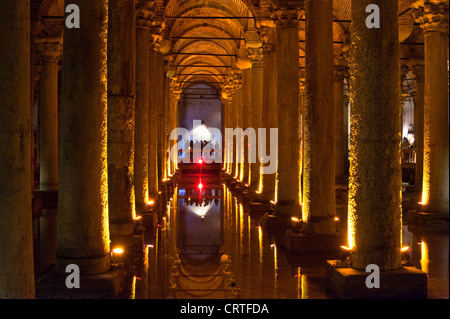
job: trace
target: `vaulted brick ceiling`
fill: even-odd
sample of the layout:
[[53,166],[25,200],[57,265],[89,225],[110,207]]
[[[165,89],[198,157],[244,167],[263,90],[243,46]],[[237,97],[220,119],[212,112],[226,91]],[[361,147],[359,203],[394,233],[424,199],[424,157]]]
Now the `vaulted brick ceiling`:
[[[301,2],[297,0],[288,1],[281,0],[155,0],[156,13],[155,18],[163,22],[165,27],[163,31],[164,38],[169,39],[171,43],[169,68],[172,68],[172,73],[181,74],[177,79],[186,83],[195,82],[209,82],[220,83],[226,81],[226,76],[217,74],[226,74],[229,70],[228,66],[233,66],[238,58],[240,48],[244,47],[250,36],[257,34],[261,21],[270,18],[270,9],[281,4]],[[351,14],[351,0],[334,0],[334,18],[340,22],[333,23],[335,56],[339,56],[343,46],[347,45]],[[414,21],[411,15],[406,11],[409,7],[409,0],[399,0],[399,6],[400,40],[420,41],[419,26],[413,26]],[[31,9],[32,17],[47,16],[64,16],[64,0],[32,0]],[[42,33],[48,35],[62,34],[63,23],[62,19],[45,19],[45,28]],[[301,21],[299,34],[300,38],[299,56],[304,56],[305,23]],[[415,54],[420,55],[417,51],[417,46],[410,47],[402,46],[403,55]],[[195,19],[191,17],[222,17],[222,19]],[[221,67],[199,67],[199,65],[219,66]],[[304,65],[304,59],[300,58],[300,65]],[[223,19],[228,16],[232,19]],[[229,38],[226,41],[220,38]],[[187,65],[182,68],[178,65]],[[176,19],[173,17],[185,17]],[[246,17],[241,19],[235,17]]]

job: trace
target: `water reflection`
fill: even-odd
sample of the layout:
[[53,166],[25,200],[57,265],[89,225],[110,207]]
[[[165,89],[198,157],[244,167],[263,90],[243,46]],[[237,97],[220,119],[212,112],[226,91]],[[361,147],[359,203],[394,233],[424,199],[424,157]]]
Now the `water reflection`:
[[[283,235],[272,229],[267,229],[261,221],[265,213],[251,211],[228,187],[222,184],[218,175],[184,175],[169,203],[161,225],[148,238],[148,245],[143,255],[131,255],[133,262],[127,279],[129,288],[123,297],[141,299],[181,298],[186,299],[214,298],[221,299],[241,298],[246,299],[322,299],[335,297],[326,291],[326,260],[340,258],[331,254],[291,255],[283,249]],[[410,247],[410,261],[416,267],[421,269],[429,275],[429,298],[448,298],[448,235],[422,234],[403,226],[403,244]]]

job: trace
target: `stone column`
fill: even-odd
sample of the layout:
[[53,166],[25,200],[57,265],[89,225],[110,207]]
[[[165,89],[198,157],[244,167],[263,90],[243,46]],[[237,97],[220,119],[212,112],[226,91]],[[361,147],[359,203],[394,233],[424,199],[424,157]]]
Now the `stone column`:
[[[241,119],[242,115],[240,113],[241,107],[242,91],[242,87],[243,77],[241,71],[235,71],[234,76],[233,74],[234,80],[234,89],[235,93],[232,100],[232,117],[233,129],[241,128]],[[238,137],[236,137],[233,148],[233,155],[232,159],[233,159],[231,175],[234,179],[239,179],[240,169],[241,163],[238,162],[242,160],[241,159],[242,153],[239,153],[238,147],[239,145],[238,141]]]
[[335,209],[335,168],[334,161],[335,157],[334,142],[335,129],[334,123],[333,68],[334,64],[333,45],[333,0],[319,0],[315,1],[307,0],[305,5],[307,18],[306,27],[306,77],[305,81],[306,95],[304,140],[303,198],[303,217],[304,229],[311,233],[332,233],[335,229],[334,223]]
[[36,46],[42,63],[41,80],[41,94],[39,113],[39,121],[40,123],[39,132],[40,187],[41,190],[58,190],[58,64],[62,51],[62,39],[58,38],[42,38],[36,40]]
[[17,1],[1,1],[0,6],[0,54],[0,118],[2,122],[0,126],[0,200],[1,204],[0,235],[0,298],[34,298],[33,242],[31,212],[31,198],[30,183],[32,179],[31,168],[31,150],[29,146],[32,142],[30,128],[31,117],[30,110],[30,0],[19,0]]
[[299,178],[300,160],[298,151],[300,147],[299,108],[299,12],[298,9],[277,10],[274,14],[276,25],[276,37],[277,53],[276,57],[277,71],[277,99],[278,121],[278,168],[277,203],[276,214],[285,217],[298,216],[301,210],[299,200]]
[[[39,140],[40,182],[40,190],[49,191],[57,191],[58,187],[58,137],[59,133],[58,128],[59,119],[58,108],[58,64],[62,51],[62,38],[57,37],[53,38],[40,38],[35,41],[37,50],[42,63],[41,76],[41,87],[39,117]],[[40,221],[40,269],[45,269],[49,266],[55,263],[56,253],[57,209],[42,209],[42,215]]]
[[345,116],[346,118],[348,109],[344,106],[344,76],[348,73],[348,69],[346,66],[336,65],[334,73],[334,115],[335,131],[334,135],[335,153],[335,185],[346,184],[346,172],[347,150],[347,130],[345,126]]
[[[163,141],[165,134],[163,128],[163,121],[165,97],[165,78],[166,80],[165,71],[165,60],[164,55],[160,54],[156,55],[157,62],[156,64],[157,68],[155,72],[158,77],[157,80],[156,92],[157,106],[157,117],[156,124],[158,132],[158,140],[157,144],[158,150],[158,182],[162,181],[164,174],[164,170]],[[158,187],[159,191],[161,188],[161,184]]]
[[[278,128],[277,106],[277,53],[275,49],[275,41],[276,31],[275,26],[272,21],[266,22],[267,26],[262,27],[262,33],[261,37],[263,44],[263,88],[262,125],[261,127],[266,129],[266,132],[270,132],[270,128]],[[262,191],[259,197],[261,201],[265,202],[274,201],[275,199],[276,181],[276,173],[261,175],[262,181]],[[266,133],[266,152],[268,153],[271,148],[269,136]],[[272,151],[276,152],[278,151],[276,146],[272,146]],[[264,166],[268,166],[269,164],[264,164]]]
[[[243,76],[242,98],[239,111],[240,113],[240,126],[244,131],[251,126],[253,112],[252,111],[253,107],[252,100],[252,84],[253,78],[251,69],[242,70]],[[240,180],[241,180],[243,186],[249,186],[251,176],[250,167],[250,158],[248,154],[250,148],[249,145],[251,143],[250,136],[242,136],[243,148],[241,151],[242,153],[243,162],[241,166]]]
[[149,201],[148,178],[149,174],[148,169],[149,160],[148,159],[149,154],[148,150],[149,122],[148,118],[149,106],[149,78],[150,44],[149,31],[153,15],[151,6],[148,1],[139,0],[137,4],[136,9],[136,87],[135,124],[135,135],[134,139],[135,143],[135,174],[134,178],[135,182],[136,204],[136,209],[141,209]]
[[424,151],[422,198],[421,202],[425,211],[430,213],[449,214],[449,146],[448,105],[448,67],[447,63],[448,51],[448,1],[436,1],[422,0],[413,3],[417,20],[421,23],[424,31],[425,47],[425,91],[424,114]]
[[[259,138],[258,129],[263,127],[262,125],[263,99],[263,82],[264,78],[263,69],[263,49],[260,42],[258,46],[249,48],[249,53],[252,63],[251,76],[252,80],[251,85],[251,99],[252,109],[250,126],[256,131],[256,140],[254,145],[251,146],[255,148],[256,154],[256,161],[250,164],[250,192],[260,192],[260,158],[259,153],[261,149],[258,139]],[[268,134],[266,131],[267,138],[270,138],[270,129]]]
[[158,130],[158,105],[162,102],[159,98],[160,94],[157,90],[160,89],[159,82],[162,76],[164,76],[161,66],[159,64],[164,60],[161,59],[161,54],[156,51],[154,39],[150,38],[149,68],[149,97],[148,120],[148,191],[149,199],[155,201],[158,197],[159,178],[158,169],[158,137],[161,133]]
[[57,251],[56,270],[64,273],[68,264],[77,264],[80,268],[81,274],[92,274],[103,273],[110,269],[110,250],[109,239],[107,147],[107,50],[108,4],[106,0],[93,1],[89,0],[78,0],[77,4],[82,12],[90,12],[82,21],[82,27],[78,29],[65,29],[64,35],[62,89],[61,110],[59,185]]
[[108,191],[109,217],[111,238],[114,245],[119,236],[129,236],[134,232],[135,202],[134,179],[134,141],[135,119],[135,69],[136,55],[135,4],[127,0],[117,0],[109,3],[108,16],[108,83],[107,87],[108,95],[107,119],[108,125]]
[[352,1],[352,12],[351,59],[351,98],[352,102],[351,115],[350,169],[348,226],[349,246],[352,250],[352,267],[356,269],[365,269],[368,264],[377,264],[382,271],[401,268],[401,171],[400,153],[401,135],[400,81],[398,18],[398,4],[389,0],[376,1],[380,9],[381,29],[367,29],[365,8],[373,2],[369,0]]
[[415,189],[418,193],[422,191],[423,173],[423,168],[424,128],[424,94],[425,84],[424,80],[425,70],[425,66],[417,64],[413,66],[413,71],[415,75],[415,87],[413,92],[414,108],[414,128],[415,142],[416,156],[415,179]]

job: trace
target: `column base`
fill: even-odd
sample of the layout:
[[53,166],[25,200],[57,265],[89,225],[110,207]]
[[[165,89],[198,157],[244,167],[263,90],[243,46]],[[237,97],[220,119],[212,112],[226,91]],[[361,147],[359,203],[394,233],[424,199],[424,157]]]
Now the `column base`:
[[270,228],[276,228],[287,229],[291,227],[292,227],[292,223],[290,217],[286,216],[281,216],[269,214],[266,215],[260,220],[260,224],[265,227]]
[[424,272],[414,267],[409,267],[405,266],[401,269],[388,271],[380,271],[380,288],[375,288],[369,289],[366,285],[366,278],[371,274],[364,271],[351,268],[338,268],[333,266],[336,261],[332,260],[328,260],[329,267],[326,280],[327,288],[339,298],[348,299],[427,299],[427,274]]
[[77,265],[80,269],[80,273],[83,275],[92,275],[101,274],[106,272],[110,270],[111,261],[110,260],[110,256],[106,254],[106,256],[94,258],[70,258],[56,257],[56,271],[60,273],[65,273],[66,267],[71,264]]
[[125,274],[123,270],[111,270],[101,274],[93,275],[80,275],[80,288],[76,288],[68,289],[65,283],[66,279],[69,274],[59,273],[52,270],[40,279],[36,286],[36,298],[39,299],[116,299],[125,287]]
[[111,234],[111,249],[117,248],[118,247],[123,248],[125,252],[133,252],[142,253],[144,250],[144,238],[143,234],[132,234],[134,235],[120,236],[112,236]]
[[409,229],[413,232],[423,232],[444,233],[448,234],[449,230],[449,214],[445,214],[422,212],[414,210],[410,210],[407,214],[407,224]]
[[343,232],[334,233],[330,234],[307,234],[295,232],[291,230],[291,231],[286,232],[285,244],[286,248],[289,252],[302,253],[306,253],[313,252],[311,253],[332,252],[340,252],[340,246],[345,242],[346,234]]

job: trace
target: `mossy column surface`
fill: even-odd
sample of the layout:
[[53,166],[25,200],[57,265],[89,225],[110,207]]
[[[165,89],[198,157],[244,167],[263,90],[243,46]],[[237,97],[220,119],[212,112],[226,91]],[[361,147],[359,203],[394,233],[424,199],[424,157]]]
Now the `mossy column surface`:
[[449,141],[448,110],[448,36],[449,0],[437,1],[423,0],[413,2],[417,21],[421,23],[424,31],[425,75],[424,127],[423,172],[422,199],[423,209],[428,213],[449,214]]
[[0,2],[0,110],[0,118],[2,122],[0,126],[0,199],[1,203],[0,216],[0,298],[34,298],[35,294],[34,287],[33,251],[31,208],[31,190],[30,183],[32,179],[31,168],[31,138],[30,123],[31,119],[30,106],[30,0],[19,0],[17,1],[4,1]]
[[[351,125],[348,230],[349,234],[349,245],[352,250],[352,267],[356,269],[365,269],[368,264],[377,264],[382,271],[401,268],[401,165],[400,157],[401,127],[400,80],[398,18],[398,4],[389,0],[353,0],[352,5],[352,25],[350,62],[351,74]],[[376,4],[380,10],[380,28],[367,28],[366,23],[366,7],[370,4]]]
[[108,38],[108,88],[108,121],[108,153],[109,215],[110,229],[112,240],[117,236],[130,236],[134,230],[133,220],[135,213],[134,166],[135,96],[135,3],[125,0],[109,1]]
[[[276,83],[277,77],[277,71],[275,41],[276,32],[275,25],[270,21],[267,26],[262,27],[263,57],[263,94],[262,119],[262,125],[261,127],[266,129],[266,153],[273,152],[277,152],[277,145],[270,145],[270,138],[269,133],[271,128],[278,128],[277,107],[277,87]],[[276,179],[276,172],[272,174],[265,174],[261,175],[261,179],[262,191],[259,197],[261,201],[266,202],[275,201]],[[266,164],[262,164],[262,166],[277,165],[272,163],[268,163]]]
[[305,230],[311,233],[331,233],[335,228],[334,224],[335,206],[335,169],[334,160],[335,156],[334,143],[334,101],[333,88],[334,84],[333,71],[334,60],[333,49],[333,0],[306,0],[305,7],[307,19],[306,26],[306,76],[305,80],[306,100],[304,119],[303,179],[303,219]]
[[285,217],[297,216],[300,212],[299,191],[299,175],[300,163],[299,150],[300,146],[299,105],[299,8],[289,8],[275,11],[274,15],[276,26],[276,43],[277,53],[276,57],[277,69],[277,97],[278,119],[278,175],[277,198],[277,215]]
[[136,197],[136,208],[140,209],[145,206],[149,199],[148,190],[148,123],[149,101],[149,68],[150,40],[149,36],[152,13],[147,1],[138,1],[136,8],[136,94],[135,115],[136,121],[134,141],[135,141],[135,172],[134,181]]
[[82,274],[94,274],[106,272],[110,269],[110,258],[108,206],[107,134],[107,40],[108,18],[108,1],[77,0],[81,15],[80,28],[66,29],[64,35],[60,143],[59,154],[59,188],[57,250],[56,266],[58,271],[63,272],[68,264],[77,264]]

